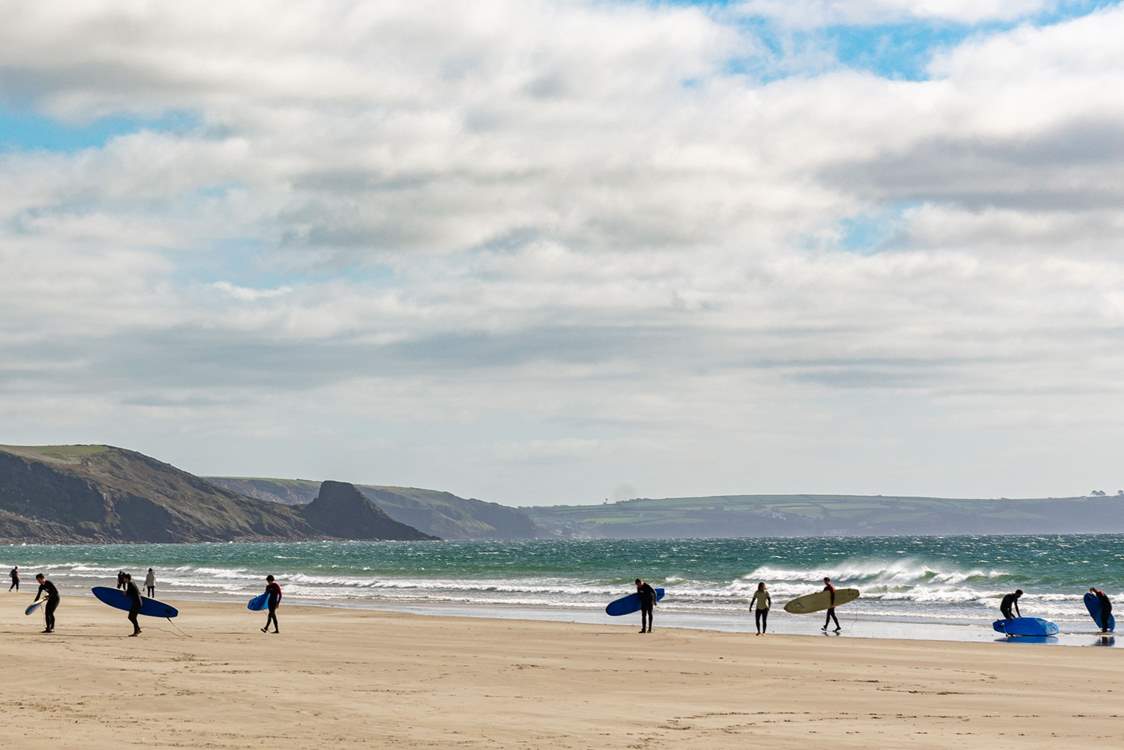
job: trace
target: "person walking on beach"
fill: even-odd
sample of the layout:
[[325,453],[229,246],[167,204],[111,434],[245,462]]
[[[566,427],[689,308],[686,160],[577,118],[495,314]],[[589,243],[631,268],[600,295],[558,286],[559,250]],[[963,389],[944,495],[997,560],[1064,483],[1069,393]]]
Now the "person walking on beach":
[[[1011,620],[1017,617],[1021,618],[1021,614],[1018,604],[1018,600],[1023,594],[1022,589],[1018,589],[1014,592],[1006,595],[1001,599],[1000,610],[1005,620]],[[1014,610],[1014,615],[1012,615],[1012,607]]]
[[830,601],[830,605],[826,613],[825,623],[821,630],[826,632],[830,623],[834,621],[835,625],[834,632],[841,632],[841,626],[836,615],[835,608],[835,589],[829,577],[825,577],[823,581],[825,585],[823,591],[829,593]]
[[8,592],[15,590],[18,593],[20,585],[18,566],[14,566],[10,573],[10,577],[12,582]]
[[1112,605],[1111,601],[1104,591],[1091,587],[1089,592],[1096,596],[1100,607],[1101,625],[1101,633],[1108,633],[1110,618],[1112,615]]
[[146,594],[148,598],[155,598],[155,576],[153,568],[150,567],[147,572],[145,583]]
[[771,597],[764,582],[760,581],[751,601],[751,607],[754,611],[757,634],[759,636],[767,632],[767,620],[771,603]]
[[38,602],[45,592],[47,596],[44,607],[45,625],[44,633],[52,633],[55,626],[55,612],[60,602],[60,596],[58,591],[54,584],[46,578],[44,574],[40,573],[35,578],[39,586],[34,602]]
[[266,579],[267,583],[265,593],[269,595],[267,600],[268,612],[268,616],[266,626],[260,629],[263,633],[267,633],[271,622],[274,628],[273,632],[278,633],[279,629],[276,611],[282,597],[282,592],[281,587],[277,584],[273,575],[267,575]]
[[642,620],[642,628],[640,633],[650,633],[652,628],[654,607],[657,599],[655,590],[647,583],[638,578],[636,578],[635,583],[640,600]]
[[126,576],[127,574],[123,571],[119,571],[117,575],[117,582],[116,587],[118,590],[122,590],[126,588]]
[[130,574],[125,574],[124,582],[125,584],[125,595],[129,602],[128,619],[132,624],[134,629],[130,637],[136,637],[142,632],[138,621],[139,612],[142,606],[142,598],[139,589],[133,581]]

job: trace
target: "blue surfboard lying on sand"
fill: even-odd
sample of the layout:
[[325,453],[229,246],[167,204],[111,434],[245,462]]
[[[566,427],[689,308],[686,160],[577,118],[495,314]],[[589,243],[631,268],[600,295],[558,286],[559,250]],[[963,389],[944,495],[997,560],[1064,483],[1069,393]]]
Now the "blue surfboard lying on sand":
[[[95,587],[90,590],[96,598],[109,606],[126,611],[130,610],[130,603],[124,591],[106,587]],[[178,610],[171,606],[155,600],[142,597],[142,604],[139,614],[147,616],[166,618],[173,618],[178,616]]]
[[265,609],[268,605],[269,593],[267,592],[250,599],[247,605],[247,609],[254,611],[260,611]]
[[1041,637],[1058,635],[1059,627],[1054,623],[1040,618],[1022,617],[1009,620],[996,620],[993,624],[993,629],[997,632],[1010,636],[1024,636]]
[[1090,615],[1098,627],[1104,629],[1111,631],[1115,631],[1115,616],[1110,612],[1108,618],[1107,629],[1101,618],[1101,607],[1097,596],[1090,592],[1084,595],[1084,603]]
[[[634,593],[611,602],[606,608],[606,613],[611,616],[622,616],[640,611],[640,595]],[[656,600],[659,601],[664,598],[665,592],[664,588],[655,588]]]

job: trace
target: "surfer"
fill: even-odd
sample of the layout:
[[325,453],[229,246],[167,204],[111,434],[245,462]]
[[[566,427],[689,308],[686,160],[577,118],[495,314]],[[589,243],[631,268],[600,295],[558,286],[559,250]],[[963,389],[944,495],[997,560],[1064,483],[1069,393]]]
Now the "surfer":
[[20,581],[19,575],[18,566],[14,566],[10,573],[10,577],[12,582],[8,592],[15,590],[17,592],[19,591]]
[[277,584],[273,575],[267,575],[266,579],[267,583],[265,593],[269,595],[267,604],[268,608],[268,614],[266,626],[260,629],[264,633],[268,632],[271,621],[274,628],[273,632],[278,633],[279,629],[276,611],[282,597],[282,592],[281,587]]
[[757,635],[763,635],[767,630],[767,621],[769,610],[771,606],[771,597],[764,582],[760,581],[751,601],[751,606],[754,610]]
[[650,633],[652,628],[654,608],[656,604],[656,592],[649,584],[637,578],[635,583],[640,600],[642,620],[642,628],[640,633]]
[[1109,625],[1112,614],[1112,603],[1108,596],[1101,590],[1091,586],[1090,593],[1095,594],[1100,607],[1101,622],[1099,623],[1102,628],[1101,632],[1105,633],[1109,632]]
[[[1011,620],[1022,616],[1018,604],[1018,600],[1023,594],[1022,589],[1017,589],[1015,592],[1005,595],[1002,600],[1000,606],[1001,612],[1005,620]],[[1014,610],[1014,615],[1012,615],[1012,606]]]
[[130,637],[138,636],[142,632],[139,626],[138,617],[142,604],[142,598],[139,589],[133,581],[130,574],[125,574],[124,582],[125,584],[125,595],[129,602],[130,606],[128,613],[128,620],[132,623],[134,630]]
[[823,581],[825,585],[823,591],[829,593],[830,601],[830,605],[826,613],[825,623],[821,630],[826,632],[830,623],[834,621],[835,625],[834,632],[841,632],[841,626],[835,612],[835,589],[829,577],[824,577]]
[[155,598],[155,576],[153,568],[149,567],[145,580],[145,586],[148,598]]
[[35,576],[39,586],[35,599],[36,603],[45,592],[47,595],[46,602],[44,606],[45,626],[43,633],[52,633],[55,625],[55,613],[60,601],[60,596],[56,586],[41,573]]

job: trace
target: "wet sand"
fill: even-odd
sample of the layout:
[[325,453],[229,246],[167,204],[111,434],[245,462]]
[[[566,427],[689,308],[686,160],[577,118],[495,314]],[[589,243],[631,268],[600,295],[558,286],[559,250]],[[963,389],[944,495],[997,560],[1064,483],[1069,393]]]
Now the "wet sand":
[[824,743],[837,748],[1022,748],[1124,745],[1124,655],[1119,650],[777,635],[760,638],[745,634],[666,629],[641,637],[634,622],[613,626],[407,615],[356,610],[282,606],[280,636],[259,632],[265,616],[234,605],[183,602],[178,632],[167,621],[143,619],[144,635],[131,639],[125,614],[79,594],[64,595],[56,633],[41,636],[42,614],[22,615],[31,595],[2,594],[0,600],[0,652],[7,717],[0,725],[0,748],[137,747],[243,748],[261,743],[280,748],[320,748],[325,746],[498,748],[795,748]]

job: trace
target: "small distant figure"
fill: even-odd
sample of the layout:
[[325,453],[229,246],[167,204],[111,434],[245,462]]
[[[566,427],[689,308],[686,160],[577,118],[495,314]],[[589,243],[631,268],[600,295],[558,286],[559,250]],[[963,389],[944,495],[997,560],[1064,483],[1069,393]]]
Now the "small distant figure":
[[826,613],[825,623],[821,630],[826,632],[830,623],[834,621],[835,625],[834,632],[841,632],[841,626],[836,615],[835,608],[835,588],[829,577],[823,577],[824,587],[823,591],[829,593],[830,601],[830,605]]
[[20,580],[18,566],[14,566],[10,573],[10,577],[12,582],[8,592],[14,591],[18,592],[20,587]]
[[654,608],[656,605],[657,596],[655,590],[647,583],[638,578],[636,578],[635,583],[640,600],[642,620],[642,628],[640,633],[650,633],[652,628]]
[[122,590],[126,588],[126,578],[127,574],[123,571],[119,571],[117,575],[117,584],[116,586],[118,590]]
[[266,579],[267,583],[265,593],[269,595],[267,600],[268,614],[266,626],[260,629],[264,633],[268,633],[270,624],[272,622],[274,628],[273,633],[279,633],[279,627],[276,612],[282,597],[282,592],[281,587],[277,584],[273,575],[267,575]]
[[145,584],[146,594],[148,598],[155,598],[155,576],[153,568],[149,567],[145,579]]
[[40,584],[34,601],[38,602],[45,592],[47,596],[44,606],[45,628],[42,633],[53,633],[55,626],[55,612],[60,602],[60,596],[56,586],[41,573],[35,576],[35,580]]
[[757,630],[756,635],[760,636],[767,632],[767,621],[769,612],[771,605],[771,596],[767,589],[765,582],[760,581],[751,601],[751,607],[754,611],[755,619],[755,623]]
[[1090,592],[1096,596],[1100,607],[1101,625],[1101,632],[1105,633],[1109,632],[1109,624],[1112,613],[1112,605],[1111,601],[1105,592],[1094,587],[1090,587]]
[[[1011,620],[1017,617],[1022,618],[1018,605],[1018,601],[1024,593],[1021,589],[1017,590],[1004,596],[1001,601],[1000,608],[1002,615],[1005,620]],[[1012,615],[1012,607],[1014,611]]]
[[142,632],[138,621],[139,612],[142,606],[142,598],[139,589],[133,581],[131,574],[125,574],[124,582],[125,584],[125,594],[130,604],[130,608],[128,612],[128,620],[132,623],[134,631],[129,637],[136,637]]

